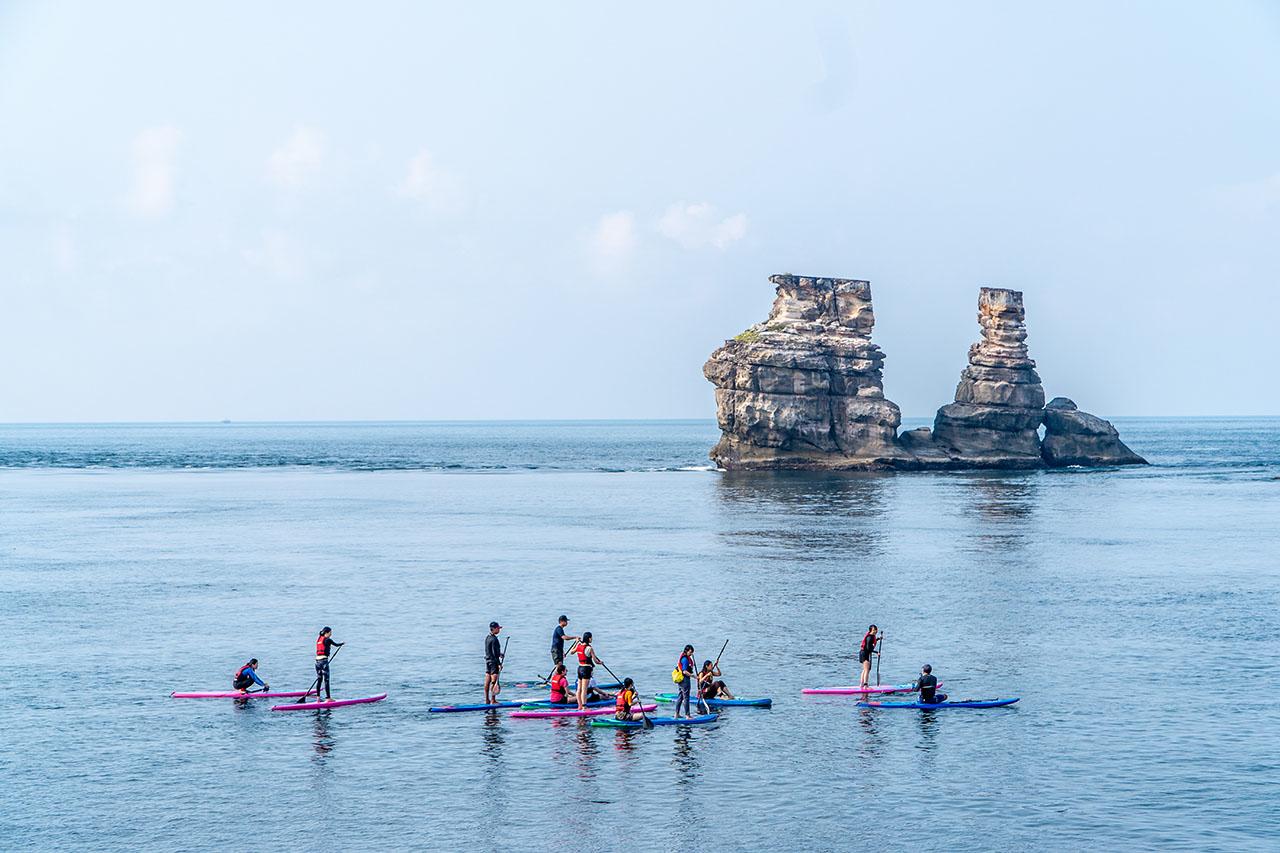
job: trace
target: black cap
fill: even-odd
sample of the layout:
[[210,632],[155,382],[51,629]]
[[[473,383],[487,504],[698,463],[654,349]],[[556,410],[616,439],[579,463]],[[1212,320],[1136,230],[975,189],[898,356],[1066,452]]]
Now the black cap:
[[559,616],[557,621],[563,622],[567,622],[570,621],[568,616],[563,614]]
[[499,628],[503,627],[499,623],[495,621],[491,621],[489,625],[490,629]]
[[931,673],[931,669],[932,669],[930,664],[926,664],[922,667],[922,671],[926,673]]

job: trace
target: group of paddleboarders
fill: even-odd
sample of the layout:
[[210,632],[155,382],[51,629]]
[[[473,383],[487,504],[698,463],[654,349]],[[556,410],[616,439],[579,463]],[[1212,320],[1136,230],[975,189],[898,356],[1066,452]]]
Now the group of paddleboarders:
[[[871,670],[872,658],[879,655],[884,636],[876,624],[871,624],[859,644],[858,660],[861,668],[859,686],[862,690],[868,688]],[[937,693],[938,679],[932,673],[932,668],[929,663],[922,666],[920,677],[915,681],[914,686],[919,695],[919,702],[926,704],[939,704],[947,700],[947,695]]]
[[[322,689],[326,700],[331,700],[330,663],[336,648],[340,648],[345,644],[332,639],[332,629],[326,625],[318,634],[315,644],[315,663],[316,679],[305,695],[315,694],[319,698]],[[257,673],[259,662],[257,658],[252,658],[237,670],[233,676],[232,683],[233,690],[247,695],[254,685],[260,686],[262,692],[269,691],[269,686]]]

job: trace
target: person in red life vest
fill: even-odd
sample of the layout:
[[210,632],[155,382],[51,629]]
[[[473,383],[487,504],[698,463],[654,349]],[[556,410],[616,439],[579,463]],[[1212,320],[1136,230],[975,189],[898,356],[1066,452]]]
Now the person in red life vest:
[[317,675],[315,692],[318,698],[323,687],[326,701],[331,699],[330,684],[330,658],[334,647],[341,647],[345,644],[332,639],[332,629],[326,625],[317,637],[315,651],[315,667]]
[[591,681],[595,666],[603,663],[595,653],[592,643],[592,635],[589,631],[583,633],[576,651],[579,663],[577,673],[576,697],[578,710],[586,710],[588,692],[591,688]]
[[634,688],[633,678],[626,677],[623,682],[623,687],[616,695],[616,702],[615,718],[620,721],[634,721],[643,719],[643,713],[632,709],[637,708],[640,704],[638,695]]
[[871,669],[871,662],[873,655],[876,651],[881,639],[878,633],[878,629],[875,624],[871,624],[860,645],[858,658],[861,665],[860,687],[867,687]]
[[233,678],[233,689],[242,692],[247,692],[248,688],[255,684],[259,685],[265,693],[269,689],[269,685],[262,680],[257,674],[258,660],[254,657],[237,670]]
[[550,691],[550,700],[552,704],[569,704],[567,672],[566,667],[561,663],[556,665],[549,681]]
[[498,635],[502,627],[497,621],[491,621],[488,634],[485,639],[485,656],[486,672],[484,686],[484,699],[485,705],[495,703],[501,690],[500,681],[500,673],[502,666],[503,654]]
[[697,666],[695,662],[694,647],[686,644],[680,657],[676,668],[683,677],[677,684],[678,692],[674,715],[678,720],[681,716],[680,710],[683,705],[686,717],[691,717],[690,702],[691,689],[697,680]]

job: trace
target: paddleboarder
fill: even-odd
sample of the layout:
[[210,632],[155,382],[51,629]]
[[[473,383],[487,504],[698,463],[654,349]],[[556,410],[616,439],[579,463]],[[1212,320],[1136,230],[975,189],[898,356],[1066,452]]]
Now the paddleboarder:
[[497,621],[491,621],[488,634],[485,639],[485,658],[486,672],[484,686],[484,704],[493,704],[501,690],[499,680],[503,657],[504,657],[498,635],[502,627]]
[[554,704],[568,704],[569,700],[568,689],[567,671],[563,663],[558,663],[551,674],[549,682],[550,690],[550,701]]
[[[686,717],[691,717],[690,702],[691,688],[697,680],[697,667],[695,662],[694,647],[687,644],[680,655],[676,669],[673,673],[673,680],[677,684],[678,692],[674,715],[678,720],[681,716],[680,710],[683,705]],[[676,680],[676,674],[680,674],[680,678]]]
[[860,643],[858,660],[861,665],[861,672],[859,686],[864,688],[868,686],[872,657],[877,651],[881,639],[876,625],[872,623]]
[[922,668],[920,677],[917,681],[916,686],[919,693],[919,702],[927,704],[938,704],[947,701],[947,694],[937,693],[938,679],[932,673],[932,666],[926,663]]
[[331,699],[330,684],[330,657],[332,656],[334,647],[340,648],[345,644],[332,639],[332,629],[326,625],[321,631],[316,640],[316,649],[315,666],[317,677],[315,691],[318,699],[322,686],[326,700]]
[[720,680],[721,672],[719,666],[710,660],[706,660],[697,676],[698,680],[701,699],[724,699],[731,700],[735,698],[727,687],[725,681]]
[[588,692],[591,690],[591,683],[594,667],[604,663],[595,653],[592,643],[592,633],[588,631],[581,636],[577,651],[578,660],[576,694],[578,710],[586,710]]
[[256,673],[258,662],[257,658],[253,658],[237,670],[233,678],[233,689],[245,694],[251,685],[258,684],[264,692],[270,688]]
[[634,687],[633,679],[628,677],[623,680],[623,687],[616,695],[615,718],[620,721],[638,721],[644,718],[643,713],[631,709],[638,704],[639,697]]
[[554,665],[560,665],[564,663],[565,647],[565,640],[579,640],[579,636],[566,634],[566,628],[570,620],[566,615],[561,615],[553,632],[551,644],[551,655]]

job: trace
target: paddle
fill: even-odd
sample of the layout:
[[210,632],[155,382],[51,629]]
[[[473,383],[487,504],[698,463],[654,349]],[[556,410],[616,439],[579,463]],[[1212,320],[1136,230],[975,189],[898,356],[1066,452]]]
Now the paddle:
[[881,630],[879,637],[876,655],[876,684],[879,685],[882,683],[880,679],[880,662],[882,655],[882,645],[884,637],[884,632]]
[[[304,704],[314,688],[318,701],[319,699],[319,694],[318,690],[321,677],[318,673],[316,678],[303,696],[297,699],[293,704]],[[340,646],[329,655],[330,663],[340,651],[343,646]]]
[[[637,700],[637,704],[642,718],[642,722],[645,729],[653,729],[655,724],[646,716],[643,706],[643,700],[633,684],[633,690],[635,690]],[[600,661],[600,666],[601,664],[616,682],[624,683],[607,665]],[[626,689],[625,686],[620,689]]]
[[[563,656],[566,657],[574,652],[579,642],[576,639],[571,641]],[[552,672],[545,677],[539,676],[543,685],[548,684],[555,673],[554,666]],[[561,662],[563,664],[563,657]]]
[[[710,714],[710,708],[707,704],[702,694],[703,692],[701,682],[699,682],[698,688],[699,698],[699,702],[705,712]],[[728,644],[729,639],[727,638],[711,667],[712,674],[718,667],[718,663],[724,651]]]

